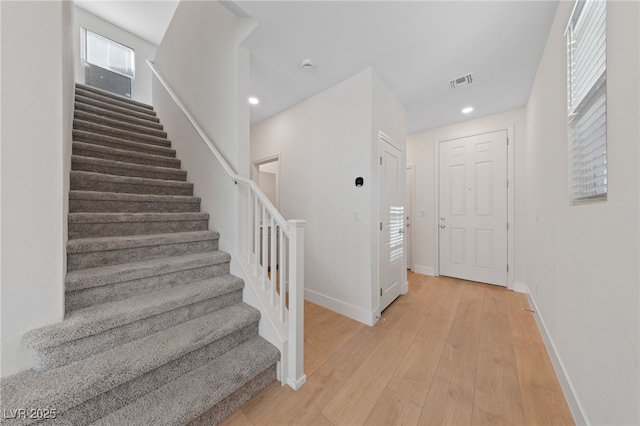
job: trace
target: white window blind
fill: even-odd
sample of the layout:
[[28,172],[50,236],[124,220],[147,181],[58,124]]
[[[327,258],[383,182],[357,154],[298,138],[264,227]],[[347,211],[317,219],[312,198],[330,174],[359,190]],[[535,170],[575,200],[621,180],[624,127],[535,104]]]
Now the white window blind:
[[577,204],[598,200],[607,200],[607,143],[606,120],[606,0],[578,0],[569,21],[566,33],[567,51],[568,142],[569,176],[569,191],[572,203]]
[[133,78],[135,73],[134,58],[134,51],[130,48],[93,32],[81,27],[81,48],[82,58],[84,62]]

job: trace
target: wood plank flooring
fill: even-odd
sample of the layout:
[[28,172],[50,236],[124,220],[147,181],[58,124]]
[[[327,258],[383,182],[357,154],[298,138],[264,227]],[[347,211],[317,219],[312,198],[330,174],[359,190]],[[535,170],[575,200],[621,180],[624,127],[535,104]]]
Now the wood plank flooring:
[[533,316],[525,296],[502,288],[443,277],[431,277],[409,273],[410,291],[387,308],[376,325],[369,327],[309,302],[305,302],[305,368],[307,382],[298,392],[274,382],[226,420],[222,425],[443,425],[570,425],[574,423]]

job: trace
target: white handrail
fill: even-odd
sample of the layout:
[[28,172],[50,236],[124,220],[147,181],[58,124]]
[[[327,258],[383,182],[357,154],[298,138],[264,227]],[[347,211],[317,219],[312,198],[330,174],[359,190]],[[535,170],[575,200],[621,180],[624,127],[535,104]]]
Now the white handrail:
[[247,189],[246,250],[242,252],[242,243],[238,237],[238,261],[246,278],[258,300],[255,307],[259,308],[271,325],[277,336],[270,339],[272,343],[278,345],[281,352],[281,358],[279,375],[282,384],[289,384],[295,391],[305,383],[304,364],[304,220],[286,221],[258,186],[251,180],[238,175],[208,137],[170,86],[163,78],[152,62],[147,59],[147,63],[156,77],[206,145],[235,184],[242,183]]
[[241,176],[236,173],[196,121],[167,82],[163,78],[159,73],[153,62],[147,59],[146,61],[154,74],[164,87],[173,100],[189,121],[200,137],[220,163],[227,174],[234,182],[241,182],[251,187],[253,191],[262,203],[266,206],[268,211],[272,214],[278,225],[282,227],[288,237],[289,231],[287,222],[272,203],[260,189],[254,181]]

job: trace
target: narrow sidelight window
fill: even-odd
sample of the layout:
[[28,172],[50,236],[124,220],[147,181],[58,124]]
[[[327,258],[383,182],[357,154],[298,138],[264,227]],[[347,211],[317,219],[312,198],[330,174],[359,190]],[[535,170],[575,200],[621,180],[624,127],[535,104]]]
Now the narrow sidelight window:
[[572,204],[579,204],[607,199],[607,146],[606,81],[606,0],[577,0],[566,30],[567,54],[568,155],[569,165],[569,192]]

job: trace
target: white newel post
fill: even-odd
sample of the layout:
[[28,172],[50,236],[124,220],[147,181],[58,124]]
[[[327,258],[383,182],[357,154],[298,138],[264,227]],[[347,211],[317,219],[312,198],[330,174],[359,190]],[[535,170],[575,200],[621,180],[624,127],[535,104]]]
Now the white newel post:
[[304,226],[307,221],[301,220],[289,220],[287,223],[289,227],[290,234],[289,245],[289,289],[289,322],[288,363],[287,383],[295,390],[299,389],[306,381],[306,376],[304,373]]

